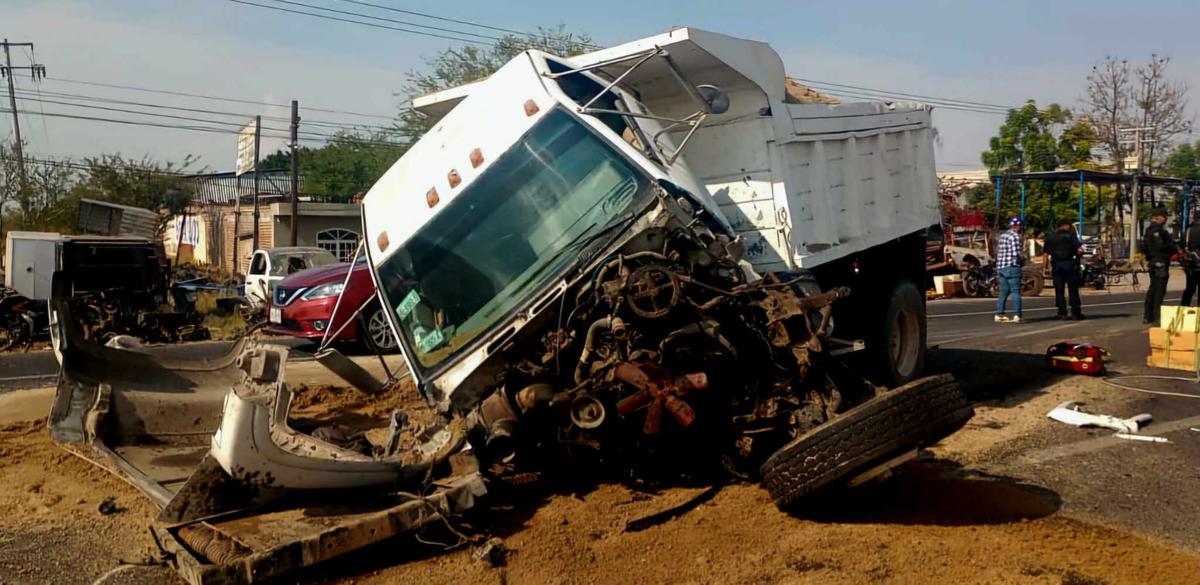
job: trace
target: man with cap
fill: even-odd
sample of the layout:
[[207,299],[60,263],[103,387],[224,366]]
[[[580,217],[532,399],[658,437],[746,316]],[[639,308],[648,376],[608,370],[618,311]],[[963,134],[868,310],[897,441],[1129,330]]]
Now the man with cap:
[[[1057,230],[1045,238],[1044,246],[1054,285],[1058,319],[1083,319],[1079,292],[1080,276],[1078,269],[1083,250],[1082,243],[1076,235],[1071,222],[1065,219],[1059,221]],[[1064,294],[1064,286],[1069,293],[1071,316],[1067,315],[1067,300]]]
[[1160,207],[1152,210],[1151,215],[1152,221],[1143,234],[1142,244],[1149,271],[1150,283],[1145,299],[1143,324],[1155,324],[1159,322],[1160,309],[1165,297],[1169,275],[1170,259],[1177,250],[1177,246],[1171,235],[1164,226],[1167,220],[1167,210]]
[[[1009,223],[1009,229],[1000,235],[996,249],[996,267],[999,284],[999,291],[994,321],[999,322],[1020,323],[1022,311],[1021,290],[1021,267],[1024,263],[1022,253],[1022,243],[1020,233],[1024,222],[1019,218],[1013,217]],[[1010,319],[1005,316],[1007,300],[1011,293],[1013,300],[1013,310],[1014,316]]]

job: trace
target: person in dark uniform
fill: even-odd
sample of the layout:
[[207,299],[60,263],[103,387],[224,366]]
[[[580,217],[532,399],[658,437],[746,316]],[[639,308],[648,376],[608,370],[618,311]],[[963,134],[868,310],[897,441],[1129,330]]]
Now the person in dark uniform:
[[[1197,306],[1200,302],[1200,295],[1196,294],[1200,285],[1200,213],[1193,215],[1193,220],[1186,231],[1182,246],[1185,256],[1182,262],[1185,271],[1186,283],[1182,299],[1182,306]],[[1193,300],[1193,295],[1197,296]]]
[[[1079,289],[1080,281],[1079,264],[1083,251],[1082,243],[1076,235],[1070,221],[1060,221],[1056,231],[1046,236],[1044,246],[1054,285],[1058,319],[1083,319]],[[1067,301],[1064,287],[1069,293],[1071,315],[1067,314]]]
[[1169,275],[1171,256],[1177,252],[1177,246],[1173,238],[1164,226],[1167,220],[1166,208],[1156,208],[1151,212],[1152,222],[1143,235],[1142,246],[1148,265],[1150,284],[1145,299],[1143,324],[1155,324],[1159,322],[1160,308],[1165,297]]

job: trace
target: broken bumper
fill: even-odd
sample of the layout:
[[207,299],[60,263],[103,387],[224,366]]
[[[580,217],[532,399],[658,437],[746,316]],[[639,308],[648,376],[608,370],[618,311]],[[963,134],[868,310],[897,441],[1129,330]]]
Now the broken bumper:
[[328,443],[290,428],[287,415],[292,396],[285,382],[286,348],[238,340],[223,356],[199,359],[176,359],[102,346],[86,341],[74,327],[65,303],[55,303],[52,313],[53,344],[62,369],[49,424],[53,441],[119,476],[147,495],[160,510],[154,529],[164,550],[191,583],[251,583],[282,575],[468,509],[486,492],[481,476],[472,472],[422,485],[434,464],[463,446],[461,427],[450,424],[421,447],[421,463],[402,463],[399,458],[375,458]]

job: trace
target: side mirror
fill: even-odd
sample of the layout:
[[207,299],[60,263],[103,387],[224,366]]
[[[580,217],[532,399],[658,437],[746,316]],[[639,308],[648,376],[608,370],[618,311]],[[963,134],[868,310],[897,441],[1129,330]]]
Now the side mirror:
[[730,100],[727,94],[716,85],[702,84],[695,87],[707,105],[707,113],[712,114],[721,114],[727,112],[730,106]]

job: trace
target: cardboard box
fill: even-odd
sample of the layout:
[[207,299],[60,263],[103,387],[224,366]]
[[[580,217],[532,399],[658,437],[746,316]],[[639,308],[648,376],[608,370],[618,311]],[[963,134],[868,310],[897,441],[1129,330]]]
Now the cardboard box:
[[1165,329],[1157,327],[1149,328],[1149,343],[1151,348],[1156,349],[1169,349],[1173,351],[1181,350],[1186,351],[1194,351],[1200,344],[1200,334],[1193,332],[1182,332],[1178,331],[1170,333]]
[[1197,352],[1185,350],[1173,350],[1169,351],[1161,349],[1152,349],[1147,361],[1147,365],[1151,367],[1174,369],[1189,371],[1196,371],[1197,361]]
[[1162,305],[1160,315],[1160,327],[1164,329],[1171,329],[1176,331],[1189,332],[1196,332],[1198,329],[1198,321],[1200,321],[1200,310],[1196,307],[1183,307],[1171,305]]

